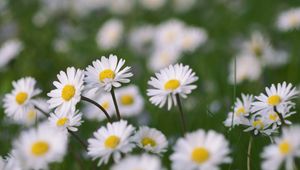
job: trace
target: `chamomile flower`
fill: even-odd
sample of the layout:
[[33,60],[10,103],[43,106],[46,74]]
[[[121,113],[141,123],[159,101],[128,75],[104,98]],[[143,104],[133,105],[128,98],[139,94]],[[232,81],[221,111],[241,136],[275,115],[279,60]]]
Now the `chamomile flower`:
[[[245,119],[248,119],[245,117],[250,115],[250,108],[252,103],[254,99],[253,95],[242,94],[242,98],[237,98],[237,100],[234,105],[234,111],[229,113],[228,118],[224,121],[225,126],[230,127],[233,122],[233,125],[238,125],[246,121]],[[233,117],[233,121],[232,123],[232,119]],[[234,116],[232,115],[233,113],[234,115]]]
[[158,130],[154,128],[150,128],[145,126],[142,127],[141,126],[134,136],[133,139],[137,145],[139,147],[147,151],[154,153],[159,154],[166,151],[168,144],[167,140],[164,134]]
[[246,132],[248,132],[253,131],[255,136],[256,135],[261,134],[269,136],[270,135],[273,133],[277,132],[276,129],[270,129],[271,124],[264,118],[266,117],[258,116],[252,116],[250,120],[247,121],[249,122],[243,122],[243,126],[244,125],[249,127],[244,130]]
[[0,51],[0,69],[7,65],[10,61],[18,55],[23,48],[23,47],[22,43],[18,40],[8,40],[1,46]]
[[140,114],[143,110],[144,106],[144,100],[139,91],[138,87],[134,85],[129,85],[129,86],[121,88],[116,90],[116,96],[118,104],[121,114],[127,117],[136,115]]
[[37,129],[31,129],[27,131],[21,133],[20,137],[15,141],[13,145],[16,152],[15,156],[20,161],[23,170],[32,169],[36,170],[43,169],[47,169],[49,163],[56,162],[61,162],[66,152],[67,146],[67,139],[68,139],[66,134],[61,132],[54,128],[52,128],[46,123],[41,123]]
[[3,164],[1,168],[1,162],[0,165],[0,169],[3,170],[23,170],[23,169],[19,161],[16,157],[15,155],[16,153],[14,149],[7,157],[6,156],[4,161],[3,159]]
[[251,110],[253,112],[261,111],[263,112],[267,112],[273,110],[275,106],[277,110],[277,111],[281,113],[285,111],[285,108],[289,106],[290,105],[294,105],[292,101],[290,101],[298,96],[298,92],[295,87],[294,88],[292,84],[288,84],[285,82],[281,83],[277,83],[277,88],[273,83],[270,88],[266,87],[266,94],[262,93],[258,96],[256,97],[257,101],[253,102],[253,106]]
[[112,170],[151,170],[163,170],[160,159],[156,156],[145,154],[143,154],[138,156],[136,155],[131,155],[126,157],[112,167]]
[[47,100],[41,99],[37,99],[33,101],[34,105],[30,106],[25,110],[24,115],[22,118],[23,119],[18,120],[18,123],[23,124],[29,126],[35,124],[39,119],[44,117],[40,111],[33,106],[36,106],[46,112],[49,112],[48,105],[46,101]]
[[205,43],[208,37],[208,36],[205,30],[201,28],[193,27],[188,27],[190,28],[185,28],[183,33],[182,44],[182,48],[184,51],[193,52],[200,46],[204,43]]
[[277,138],[275,138],[275,143],[268,146],[264,148],[264,150],[261,156],[265,159],[264,160],[262,164],[262,169],[265,170],[276,170],[280,169],[281,164],[285,162],[285,166],[284,166],[286,170],[293,170],[295,165],[294,160],[296,157],[300,158],[300,127],[298,126],[293,126],[289,128],[283,128],[282,135],[281,137]]
[[150,102],[155,105],[162,107],[167,103],[168,103],[168,108],[169,110],[172,106],[173,101],[175,106],[176,104],[177,106],[176,99],[176,94],[180,95],[181,97],[186,98],[188,93],[189,95],[193,89],[194,90],[197,86],[192,84],[193,83],[198,80],[198,78],[189,66],[185,66],[182,64],[177,64],[175,65],[171,65],[167,68],[163,69],[158,73],[156,73],[156,77],[151,77],[149,81],[148,82],[149,85],[154,87],[147,90],[147,94],[150,98]]
[[98,165],[99,167],[102,163],[107,164],[111,156],[112,155],[115,162],[119,161],[121,157],[121,153],[127,154],[125,153],[131,152],[134,147],[134,145],[131,141],[132,134],[135,129],[132,125],[128,125],[127,121],[121,120],[122,121],[112,123],[108,123],[106,127],[102,127],[95,132],[94,134],[94,138],[90,138],[88,141],[88,155],[93,158],[93,160],[100,158]]
[[72,110],[68,111],[70,112],[60,112],[60,111],[53,113],[51,113],[49,118],[50,124],[51,125],[54,127],[58,128],[64,131],[67,130],[73,131],[77,131],[79,126],[81,125],[83,121],[82,120],[82,113],[81,113],[77,110],[78,111]]
[[92,65],[88,66],[86,69],[86,76],[85,81],[86,81],[88,85],[87,86],[88,89],[98,89],[98,90],[102,89],[108,92],[111,91],[112,87],[120,87],[122,82],[123,83],[128,83],[130,82],[129,77],[132,77],[133,75],[130,71],[130,67],[126,66],[125,68],[121,68],[124,66],[125,60],[121,59],[119,61],[116,55],[110,55],[108,59],[104,56],[102,56],[100,60],[93,61]]
[[296,8],[292,9],[282,12],[279,16],[277,20],[277,26],[280,31],[290,31],[295,29],[299,29],[300,27],[300,8]]
[[60,110],[62,111],[60,112],[66,112],[70,110],[75,108],[76,104],[80,101],[81,97],[81,93],[83,89],[83,81],[84,75],[82,70],[78,69],[77,70],[73,67],[68,67],[66,71],[66,72],[62,71],[61,70],[57,77],[59,81],[54,81],[53,84],[56,88],[56,89],[51,91],[47,94],[50,98],[48,101],[49,105],[50,104],[49,108],[56,108]]
[[[111,117],[115,114],[115,110],[111,95],[108,93],[102,92],[101,94],[97,94],[94,96],[90,98],[94,100],[94,101],[101,105]],[[84,114],[83,115],[87,118],[91,120],[95,120],[102,121],[106,119],[106,117],[99,108],[89,103],[87,103],[84,108],[83,111]]]
[[103,25],[99,30],[96,37],[96,41],[98,46],[102,49],[107,50],[115,48],[118,46],[122,38],[123,34],[123,25],[121,21],[116,19],[111,19],[103,24]]
[[230,152],[229,146],[229,142],[225,139],[223,135],[211,130],[207,132],[201,129],[194,132],[185,135],[185,137],[178,140],[175,145],[174,149],[174,153],[172,154],[170,158],[172,162],[172,169],[177,170],[196,170],[194,169],[201,170],[205,170],[212,169],[216,170],[220,169],[218,166],[224,163],[230,163],[231,159],[228,155]]
[[3,100],[5,113],[7,116],[18,122],[24,119],[25,114],[28,110],[28,109],[33,107],[34,105],[34,97],[41,93],[41,90],[36,88],[35,86],[36,84],[36,80],[30,77],[24,77],[26,78],[22,78],[17,81],[13,81],[12,84],[14,89],[13,89],[11,93],[5,95]]

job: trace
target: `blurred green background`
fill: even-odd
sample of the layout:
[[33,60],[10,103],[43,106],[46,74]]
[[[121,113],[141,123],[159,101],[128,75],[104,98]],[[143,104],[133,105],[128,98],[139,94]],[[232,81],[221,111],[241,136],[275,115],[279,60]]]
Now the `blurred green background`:
[[[142,116],[149,118],[149,126],[157,128],[167,135],[170,141],[169,151],[163,156],[164,164],[168,169],[171,163],[168,159],[175,141],[180,135],[180,127],[179,114],[176,107],[169,111],[165,108],[161,109],[151,104],[146,96],[147,82],[154,72],[146,69],[146,57],[140,56],[133,51],[123,42],[117,49],[109,51],[101,51],[96,44],[95,37],[101,24],[110,18],[115,17],[120,18],[124,23],[126,30],[138,25],[149,23],[155,25],[172,18],[177,18],[188,25],[199,26],[206,29],[209,37],[207,42],[195,52],[191,54],[184,54],[180,62],[189,65],[200,78],[196,83],[198,87],[183,103],[187,118],[188,130],[193,131],[200,128],[207,129],[212,129],[224,134],[230,140],[234,162],[230,165],[224,165],[221,169],[246,169],[247,146],[250,134],[242,132],[243,128],[236,128],[230,132],[222,123],[234,102],[234,98],[242,93],[250,93],[257,95],[264,90],[265,86],[284,81],[290,82],[298,86],[300,82],[300,31],[294,31],[283,33],[276,30],[275,23],[278,14],[284,10],[300,6],[300,1],[292,0],[199,0],[194,8],[187,12],[179,14],[174,12],[169,5],[165,5],[161,10],[150,12],[136,7],[128,15],[116,16],[106,11],[95,11],[81,18],[70,12],[62,12],[52,16],[44,26],[38,27],[32,23],[32,18],[40,7],[38,0],[7,0],[7,9],[0,12],[0,27],[2,31],[5,25],[12,24],[16,25],[15,35],[23,42],[24,48],[18,56],[5,69],[0,71],[0,97],[12,90],[11,82],[25,76],[31,76],[37,79],[38,85],[43,91],[44,98],[53,87],[52,83],[56,78],[56,74],[61,70],[65,70],[68,65],[83,69],[96,59],[103,55],[107,56],[112,53],[127,60],[126,64],[133,67],[134,76],[131,83],[138,85],[145,99],[145,110],[139,118],[130,118],[130,122],[137,126],[141,125],[139,120]],[[289,52],[290,57],[287,65],[274,69],[264,69],[262,77],[259,81],[243,83],[235,86],[228,83],[229,72],[228,68],[229,62],[237,53],[237,49],[232,44],[237,37],[249,38],[253,30],[259,30],[267,34],[274,46],[282,48]],[[84,169],[90,169],[94,165],[86,156],[84,152],[77,142],[71,138],[69,151],[63,163],[50,165],[52,170],[69,169],[77,170]],[[4,119],[3,107],[0,112],[1,121],[0,128],[0,155],[4,156],[9,152],[12,146],[12,142],[25,127],[11,124]],[[261,160],[260,156],[263,146],[269,144],[269,139],[265,137],[255,137],[253,146],[252,161],[252,170],[260,169]],[[85,139],[92,137],[92,133],[104,123],[85,121],[78,133]],[[67,37],[71,49],[64,53],[56,52],[53,47],[53,41],[62,35]],[[70,27],[77,30],[69,34],[61,31],[62,27]],[[293,123],[300,123],[300,117],[298,113],[292,117]],[[5,35],[1,35],[1,41],[5,41]],[[107,167],[97,169],[109,169]]]

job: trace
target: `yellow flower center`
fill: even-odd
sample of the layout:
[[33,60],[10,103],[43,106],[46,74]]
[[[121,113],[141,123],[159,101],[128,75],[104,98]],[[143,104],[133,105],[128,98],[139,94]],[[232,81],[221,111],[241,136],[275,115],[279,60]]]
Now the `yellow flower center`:
[[167,90],[175,90],[176,89],[180,86],[180,82],[179,81],[175,79],[172,79],[166,82],[164,87],[166,91]]
[[104,71],[100,72],[99,76],[99,80],[102,81],[104,81],[106,79],[111,79],[115,78],[115,74],[114,71],[113,71],[110,69],[105,69],[107,70],[102,70]]
[[289,17],[289,22],[291,26],[295,26],[298,25],[299,21],[298,17],[296,16],[298,15],[293,15]]
[[64,100],[67,101],[71,100],[75,94],[75,90],[76,90],[74,86],[72,85],[65,85],[63,89],[62,88],[62,93],[61,95]]
[[109,103],[110,102],[106,101],[104,102],[101,104],[100,104],[105,110],[109,109]]
[[291,148],[290,144],[286,141],[285,141],[279,144],[279,150],[281,154],[286,155],[287,155],[289,152],[290,154]]
[[258,43],[254,43],[253,45],[252,43],[252,49],[254,54],[259,57],[260,56],[262,55],[262,48]]
[[49,150],[49,148],[50,148],[48,143],[44,141],[38,141],[34,143],[31,148],[31,151],[34,156],[42,156],[46,154]]
[[272,113],[269,115],[269,119],[273,121],[276,121],[278,119],[278,115],[276,113]]
[[120,142],[120,138],[114,135],[112,135],[110,136],[106,139],[104,144],[106,148],[115,149],[117,147]]
[[28,98],[28,94],[25,92],[19,92],[16,96],[16,102],[20,105],[24,104],[24,103]]
[[150,147],[155,147],[156,145],[155,139],[154,141],[152,138],[146,137],[144,138],[143,138],[141,142],[144,147],[148,145],[152,146]]
[[278,105],[281,101],[281,97],[278,95],[272,95],[274,96],[270,96],[268,99],[268,104],[274,106]]
[[253,120],[252,125],[256,128],[263,129],[264,127],[264,122],[263,124],[262,120],[259,119],[254,121]]
[[57,126],[63,126],[67,123],[69,119],[65,117],[58,119],[56,123]]
[[27,117],[30,121],[31,120],[35,119],[37,112],[33,109],[31,109],[31,110],[27,112]]
[[199,164],[201,164],[208,160],[210,156],[209,152],[206,148],[202,147],[197,147],[199,148],[195,148],[192,153],[191,157],[193,161]]
[[236,114],[238,116],[242,115],[240,114],[245,114],[246,112],[244,107],[241,107],[237,109]]
[[122,95],[120,99],[121,100],[121,104],[126,105],[132,105],[134,102],[134,97],[132,95],[128,94],[126,95]]

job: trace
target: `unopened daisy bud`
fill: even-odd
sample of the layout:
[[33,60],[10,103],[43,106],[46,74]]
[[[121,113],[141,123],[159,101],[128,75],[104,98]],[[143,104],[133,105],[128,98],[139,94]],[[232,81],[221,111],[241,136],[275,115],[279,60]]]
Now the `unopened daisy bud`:
[[51,127],[52,126],[60,129],[64,131],[67,130],[73,131],[77,131],[78,130],[77,127],[79,127],[82,123],[82,113],[81,113],[78,111],[71,110],[68,112],[62,112],[58,111],[54,113],[51,113],[49,119]]
[[112,155],[115,162],[119,161],[122,153],[125,154],[131,152],[135,145],[131,142],[132,134],[135,128],[131,125],[128,125],[127,121],[121,120],[122,121],[107,124],[106,127],[102,127],[95,132],[94,133],[94,137],[89,139],[88,142],[88,155],[93,158],[93,160],[100,158],[98,165],[99,167],[102,163],[107,164],[111,156]]
[[88,85],[87,84],[87,89],[95,89],[100,90],[102,89],[108,92],[110,92],[112,88],[113,87],[117,87],[116,88],[121,86],[121,83],[128,83],[131,81],[128,79],[134,75],[130,72],[130,67],[126,66],[125,68],[121,68],[125,65],[125,60],[122,59],[118,60],[117,56],[111,54],[108,58],[104,56],[102,56],[100,60],[93,61],[92,65],[88,66],[85,73],[86,75],[85,80]]
[[133,169],[146,170],[162,170],[163,168],[161,164],[161,160],[156,156],[145,154],[137,156],[133,156],[131,155],[126,157],[112,167],[112,170],[129,170]]
[[265,159],[262,163],[262,169],[265,170],[279,170],[281,166],[281,164],[285,163],[284,168],[284,169],[288,170],[292,170],[295,169],[294,165],[296,165],[294,161],[295,158],[299,158],[300,148],[300,126],[296,125],[298,126],[292,126],[289,128],[285,128],[283,129],[281,137],[277,138],[275,138],[275,143],[265,147],[261,156]]
[[161,132],[154,128],[144,127],[140,127],[140,128],[136,133],[133,138],[133,139],[137,145],[147,151],[158,154],[165,152],[168,145],[168,141],[166,139],[165,135]]
[[12,82],[14,88],[11,93],[5,95],[3,100],[5,113],[7,116],[18,122],[19,122],[25,119],[26,115],[25,113],[31,108],[34,106],[34,101],[35,101],[34,97],[41,93],[41,90],[36,88],[35,86],[36,84],[36,80],[30,77],[25,77],[27,78],[22,78],[17,81],[13,81],[13,84]]
[[148,84],[153,87],[147,90],[147,94],[150,98],[150,102],[155,105],[162,107],[167,103],[168,103],[168,109],[172,109],[171,108],[174,101],[174,105],[177,105],[176,100],[176,94],[180,95],[181,97],[186,98],[188,93],[189,94],[198,86],[191,84],[198,80],[198,78],[189,66],[185,66],[182,64],[177,64],[175,65],[171,65],[168,67],[155,74],[156,75],[155,77],[151,77],[148,83]]
[[174,152],[170,158],[172,162],[172,170],[179,170],[212,169],[219,169],[219,166],[224,163],[230,163],[231,159],[228,155],[230,152],[229,143],[222,134],[219,134],[211,130],[207,132],[200,130],[187,134],[184,138],[180,138],[176,143],[174,148]]
[[66,112],[70,110],[75,109],[76,104],[80,101],[83,88],[83,82],[84,74],[82,70],[78,69],[77,70],[73,67],[68,67],[70,68],[67,68],[66,72],[62,71],[57,75],[58,81],[54,81],[53,84],[56,88],[57,89],[53,90],[47,94],[50,98],[48,101],[49,105],[50,104],[49,108],[55,108],[61,111],[62,112]]

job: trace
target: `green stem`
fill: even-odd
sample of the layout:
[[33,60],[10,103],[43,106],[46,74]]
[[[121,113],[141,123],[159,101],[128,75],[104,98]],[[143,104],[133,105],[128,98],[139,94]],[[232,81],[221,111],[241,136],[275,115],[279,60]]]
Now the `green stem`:
[[247,170],[251,170],[251,152],[253,140],[253,138],[251,135],[248,146],[247,159]]
[[286,124],[283,117],[281,113],[279,112],[278,111],[276,107],[277,106],[272,107],[274,108],[274,111],[278,116],[283,126],[286,125]]
[[119,110],[116,98],[114,90],[114,87],[112,87],[111,91],[111,95],[113,100],[116,112],[118,120],[120,121],[121,120],[121,116]]
[[176,96],[176,99],[178,107],[180,114],[182,131],[183,135],[185,134],[187,128],[186,127],[186,122],[182,107],[182,106],[179,94],[174,95]]
[[[233,103],[236,99],[236,91],[237,81],[236,83],[237,79],[237,72],[236,74],[237,69],[235,68],[237,68],[236,55],[234,58],[234,82],[233,97]],[[234,123],[234,118],[235,114],[233,109],[233,112],[231,122],[231,129],[233,129]]]

